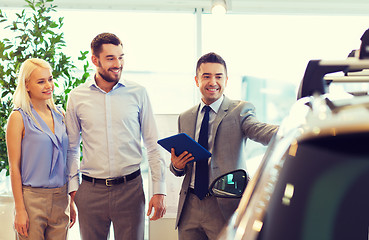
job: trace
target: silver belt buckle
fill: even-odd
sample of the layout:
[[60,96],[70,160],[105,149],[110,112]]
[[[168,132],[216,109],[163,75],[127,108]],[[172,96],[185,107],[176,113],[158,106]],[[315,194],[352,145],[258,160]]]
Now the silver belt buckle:
[[106,186],[110,186],[109,187],[114,185],[109,182],[110,181],[114,180],[112,179],[106,179],[105,182]]

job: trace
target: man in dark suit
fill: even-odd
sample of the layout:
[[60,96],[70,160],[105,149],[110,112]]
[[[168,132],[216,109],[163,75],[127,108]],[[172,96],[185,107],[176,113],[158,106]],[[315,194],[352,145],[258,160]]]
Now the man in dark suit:
[[[197,63],[195,80],[202,96],[200,103],[180,115],[178,121],[179,132],[184,132],[197,141],[212,153],[212,157],[207,161],[186,164],[193,159],[189,149],[177,157],[172,149],[170,170],[177,176],[185,176],[181,187],[176,226],[178,230],[179,240],[188,240],[215,239],[238,205],[240,199],[218,199],[212,196],[207,192],[208,186],[216,177],[233,170],[240,169],[246,170],[246,163],[244,155],[245,142],[248,138],[266,145],[277,130],[277,126],[259,122],[256,118],[253,105],[248,102],[237,100],[231,100],[223,95],[228,80],[226,64],[222,57],[214,53],[208,53],[201,57]],[[202,129],[206,129],[205,135]]]

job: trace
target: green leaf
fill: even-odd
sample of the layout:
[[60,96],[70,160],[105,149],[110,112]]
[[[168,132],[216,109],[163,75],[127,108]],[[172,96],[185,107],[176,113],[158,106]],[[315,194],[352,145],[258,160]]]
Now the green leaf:
[[57,28],[59,26],[56,22],[52,21],[49,25],[50,28]]

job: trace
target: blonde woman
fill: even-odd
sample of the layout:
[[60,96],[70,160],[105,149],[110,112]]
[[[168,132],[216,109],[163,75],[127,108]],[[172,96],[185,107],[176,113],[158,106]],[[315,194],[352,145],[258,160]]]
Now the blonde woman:
[[17,233],[17,239],[50,239],[57,240],[66,239],[68,228],[74,224],[76,215],[73,205],[69,205],[67,190],[67,180],[66,161],[68,142],[64,120],[64,114],[61,109],[57,108],[53,101],[53,94],[54,86],[51,67],[47,62],[41,59],[28,59],[21,66],[18,78],[18,84],[13,97],[14,109],[8,120],[6,138],[10,170],[12,189],[15,202],[15,215],[14,226]]

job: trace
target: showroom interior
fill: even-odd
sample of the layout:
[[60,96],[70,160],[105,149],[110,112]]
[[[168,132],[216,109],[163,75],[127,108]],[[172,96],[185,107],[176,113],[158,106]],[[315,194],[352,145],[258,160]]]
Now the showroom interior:
[[[81,51],[89,51],[90,41],[100,32],[110,32],[116,34],[123,42],[125,58],[123,77],[141,84],[147,89],[158,125],[160,138],[175,134],[177,130],[177,116],[199,102],[200,94],[194,82],[196,62],[199,57],[208,52],[215,52],[221,55],[227,63],[229,80],[225,95],[233,99],[240,99],[254,103],[258,120],[274,124],[280,124],[296,100],[297,90],[309,60],[315,59],[344,60],[351,51],[360,47],[360,38],[369,26],[369,2],[365,0],[127,0],[108,0],[104,1],[92,0],[55,0],[51,3],[57,6],[54,18],[64,17],[64,24],[60,31],[64,32],[65,52],[82,72],[83,66],[78,60]],[[174,227],[181,178],[176,178],[167,169],[167,213],[164,218],[154,222],[146,221],[145,239],[177,239],[177,233]],[[13,205],[9,180],[2,170],[0,177],[0,230],[13,237],[12,223]],[[256,143],[248,143],[246,161],[251,177],[258,167],[266,147]],[[16,14],[25,8],[26,2],[22,0],[1,0],[0,9],[10,19],[16,19]],[[150,186],[148,164],[144,161],[141,168],[144,180],[146,199],[150,196]],[[14,37],[0,21],[0,39]],[[78,224],[70,230],[70,239],[79,239]],[[224,8],[217,12],[211,12],[217,2]],[[168,167],[170,162],[170,154],[163,151]],[[360,88],[368,90],[368,84],[362,84]],[[91,63],[89,71],[94,70]],[[163,237],[163,231],[167,236]]]

